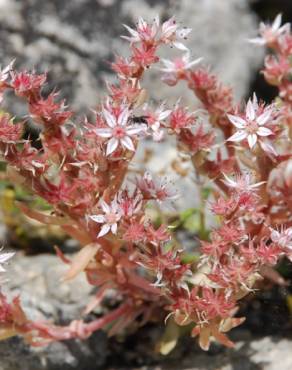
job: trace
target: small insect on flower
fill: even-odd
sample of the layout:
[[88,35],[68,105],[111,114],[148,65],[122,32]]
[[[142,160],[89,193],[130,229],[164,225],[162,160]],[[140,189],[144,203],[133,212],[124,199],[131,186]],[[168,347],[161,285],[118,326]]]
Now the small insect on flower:
[[130,121],[136,124],[145,124],[147,125],[148,123],[147,118],[148,120],[148,116],[133,116],[129,118],[129,122]]
[[263,125],[267,124],[272,118],[273,110],[271,107],[264,109],[263,113],[259,113],[259,111],[256,97],[254,97],[253,102],[250,98],[247,104],[245,112],[245,118],[244,118],[230,114],[227,114],[227,116],[230,121],[238,130],[237,132],[227,139],[227,141],[239,142],[247,139],[250,150],[254,147],[258,140],[261,144],[260,138],[268,136],[273,135],[273,131]]
[[131,119],[130,112],[127,106],[124,106],[117,114],[113,114],[109,109],[103,108],[103,115],[105,122],[108,127],[102,128],[97,128],[95,131],[98,136],[109,139],[107,143],[106,154],[107,156],[114,152],[118,147],[120,145],[125,148],[131,151],[135,151],[135,147],[131,137],[135,138],[137,134],[145,131],[146,127],[143,125],[130,125]]
[[143,111],[147,117],[147,122],[148,128],[150,131],[150,133],[155,141],[160,141],[163,137],[164,133],[162,129],[161,128],[161,124],[162,126],[164,120],[171,114],[171,110],[167,109],[165,109],[165,102],[162,102],[159,107],[158,107],[154,110],[150,108],[148,104],[143,105]]
[[121,218],[122,214],[115,198],[109,206],[105,201],[104,203],[103,199],[100,203],[100,205],[104,213],[105,214],[93,215],[92,215],[88,217],[94,221],[94,222],[103,224],[99,233],[97,236],[98,238],[103,236],[105,235],[110,231],[114,234],[118,233],[117,232],[118,223]]

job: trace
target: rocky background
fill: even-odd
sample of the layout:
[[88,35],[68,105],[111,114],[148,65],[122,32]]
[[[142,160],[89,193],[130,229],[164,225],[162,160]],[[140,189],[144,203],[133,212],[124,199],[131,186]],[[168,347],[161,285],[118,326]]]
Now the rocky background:
[[[49,90],[55,86],[80,115],[89,111],[105,93],[105,79],[113,79],[108,63],[114,58],[114,53],[127,53],[127,44],[118,37],[126,33],[121,24],[133,24],[139,15],[149,20],[158,13],[162,20],[174,14],[182,24],[193,29],[188,41],[194,58],[201,56],[221,77],[223,81],[232,85],[237,99],[246,97],[255,89],[261,98],[271,99],[275,92],[264,85],[261,77],[255,77],[262,63],[264,51],[247,44],[246,39],[255,36],[259,19],[272,19],[281,11],[286,22],[292,20],[292,0],[263,0],[259,1],[237,0],[42,0],[0,0],[0,64],[5,65],[15,58],[17,67],[31,69],[35,68],[38,72],[49,71]],[[214,347],[208,355],[199,351],[193,341],[182,342],[167,360],[153,353],[153,342],[161,335],[162,329],[145,328],[137,335],[110,340],[100,331],[84,342],[74,341],[54,344],[45,349],[31,350],[17,338],[0,343],[0,370],[53,370],[142,369],[146,370],[171,369],[205,369],[238,370],[275,369],[292,370],[291,340],[273,336],[259,338],[244,328],[233,335],[238,336],[235,351]],[[91,293],[82,277],[74,283],[74,290],[67,285],[60,285],[58,277],[64,268],[55,256],[41,255],[32,257],[21,256],[13,261],[8,272],[8,286],[12,293],[20,293],[29,316],[40,316],[62,322],[78,316]],[[169,96],[168,88],[164,88],[156,81],[155,72],[144,83],[152,88],[154,101],[165,99],[173,101],[182,96],[192,108],[198,103],[179,86],[175,91],[175,96]],[[5,106],[16,115],[25,114],[25,107],[9,98]],[[166,157],[176,156],[171,144],[166,143],[163,149]]]

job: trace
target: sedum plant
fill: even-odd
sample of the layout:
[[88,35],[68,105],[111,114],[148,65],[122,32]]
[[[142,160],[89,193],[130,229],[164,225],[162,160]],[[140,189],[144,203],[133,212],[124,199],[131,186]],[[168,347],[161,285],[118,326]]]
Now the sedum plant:
[[[244,318],[236,316],[240,300],[255,289],[257,280],[264,276],[278,276],[272,268],[285,256],[292,259],[292,160],[291,156],[292,120],[292,37],[289,24],[282,26],[279,15],[273,25],[260,25],[260,37],[250,41],[266,46],[271,52],[266,58],[263,73],[268,83],[278,87],[280,95],[270,104],[259,101],[255,95],[244,105],[235,104],[231,88],[224,86],[199,60],[192,60],[190,52],[183,42],[191,29],[180,28],[173,17],[161,24],[157,17],[151,24],[140,18],[135,28],[127,27],[130,54],[127,58],[118,56],[111,66],[117,76],[117,83],[108,85],[108,95],[97,108],[93,119],[85,119],[79,124],[73,122],[73,114],[55,91],[46,96],[41,92],[47,75],[16,71],[12,64],[1,71],[0,86],[2,97],[8,89],[27,103],[29,119],[40,126],[41,149],[34,148],[32,141],[21,139],[25,122],[17,122],[7,113],[0,115],[0,148],[3,161],[7,163],[7,174],[12,181],[42,198],[52,207],[52,213],[44,213],[24,202],[17,204],[27,216],[47,225],[58,225],[66,234],[80,242],[80,251],[71,259],[57,250],[58,256],[69,266],[63,280],[73,280],[77,274],[85,273],[89,284],[96,288],[93,300],[85,305],[84,315],[88,314],[104,301],[109,291],[116,291],[117,305],[102,316],[91,320],[79,319],[65,326],[58,326],[46,321],[31,321],[22,309],[19,297],[9,300],[2,291],[0,298],[0,339],[20,335],[33,346],[44,345],[53,341],[88,337],[96,330],[107,328],[112,336],[135,322],[141,325],[154,318],[160,318],[179,326],[189,326],[192,337],[198,337],[201,349],[208,350],[211,338],[230,348],[234,345],[225,333],[242,323]],[[175,136],[184,161],[190,161],[195,175],[194,187],[203,185],[208,191],[208,204],[200,212],[201,228],[198,233],[201,238],[199,259],[184,258],[184,244],[177,241],[177,223],[172,222],[163,208],[165,203],[174,204],[179,195],[167,179],[147,172],[133,172],[131,164],[140,141],[150,137],[159,144],[168,135]],[[149,91],[143,88],[143,75],[156,63],[163,82],[171,87],[183,82],[201,102],[201,110],[190,112],[180,99],[172,108],[163,103],[156,107],[148,102]],[[179,55],[172,60],[161,59],[158,55],[160,48],[166,46],[174,47]],[[205,209],[209,207],[217,222],[210,232],[206,231],[205,223],[207,215]],[[161,209],[161,222],[150,218],[149,206],[154,203]],[[11,258],[13,254],[1,253],[0,268]],[[206,197],[206,192],[202,191],[203,202]]]

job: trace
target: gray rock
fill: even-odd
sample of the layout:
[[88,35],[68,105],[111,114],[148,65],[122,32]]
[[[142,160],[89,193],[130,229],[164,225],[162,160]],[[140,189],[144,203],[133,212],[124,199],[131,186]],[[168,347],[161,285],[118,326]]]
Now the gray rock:
[[[89,300],[92,289],[83,275],[79,275],[75,280],[69,283],[63,283],[59,280],[67,267],[57,257],[50,255],[41,255],[33,257],[17,255],[7,269],[5,289],[13,296],[20,294],[22,305],[28,317],[32,319],[46,319],[64,323],[69,323],[72,319],[81,317],[82,310]],[[60,369],[64,370],[77,369],[81,370],[102,369],[106,356],[107,351],[106,347],[107,343],[106,334],[102,332],[98,332],[85,341],[73,340],[52,344],[43,348],[33,349],[28,346],[19,338],[13,338],[4,342],[0,342],[0,370],[56,370]]]
[[88,284],[84,275],[80,274],[71,282],[65,283],[60,280],[62,276],[68,267],[55,256],[42,254],[38,256],[30,257],[19,255],[15,257],[8,270],[6,276],[8,280],[7,285],[12,295],[15,295],[20,293],[23,305],[30,318],[38,320],[40,315],[50,319],[67,321],[80,316],[81,312],[89,298],[92,287]]
[[[37,0],[20,1],[14,0],[0,0],[0,39],[2,47],[0,53],[1,63],[4,64],[16,57],[18,67],[31,69],[35,68],[39,71],[48,71],[52,86],[62,89],[62,95],[68,99],[78,111],[83,111],[87,108],[95,106],[98,99],[104,92],[104,79],[111,76],[108,61],[112,60],[115,52],[124,54],[128,46],[118,37],[128,32],[122,27],[123,23],[133,24],[140,15],[151,20],[157,13],[164,19],[174,14],[182,24],[194,28],[188,43],[195,57],[203,55],[206,63],[210,63],[221,76],[224,81],[233,84],[237,98],[246,94],[253,69],[258,66],[262,54],[256,49],[249,46],[246,40],[250,35],[255,33],[256,25],[254,17],[249,13],[247,0],[200,0],[196,1],[186,0],[179,1],[123,0],[73,0],[69,2]],[[181,87],[174,93],[167,88],[162,87],[155,74],[147,78],[155,99],[171,98],[172,94],[186,96],[185,88]],[[187,95],[190,103],[194,100],[191,95]],[[169,56],[173,53],[169,50],[165,56]],[[22,112],[19,107],[17,113]]]

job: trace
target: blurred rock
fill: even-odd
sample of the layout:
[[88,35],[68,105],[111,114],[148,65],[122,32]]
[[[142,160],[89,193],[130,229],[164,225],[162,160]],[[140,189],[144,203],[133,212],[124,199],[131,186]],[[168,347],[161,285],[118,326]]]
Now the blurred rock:
[[61,279],[68,267],[60,259],[53,255],[44,254],[31,257],[27,257],[20,254],[14,258],[13,263],[9,266],[6,276],[8,280],[7,285],[13,295],[21,294],[22,303],[29,317],[33,319],[39,319],[42,317],[59,321],[68,321],[80,316],[82,310],[88,301],[92,287],[88,284],[84,275],[80,274],[71,282],[63,283]]
[[[83,275],[80,275],[70,283],[61,283],[60,279],[67,268],[57,257],[50,255],[41,255],[33,257],[18,255],[7,269],[6,276],[8,280],[5,286],[11,296],[20,295],[22,304],[27,316],[33,319],[47,319],[68,324],[73,319],[81,317],[81,312],[90,299],[91,288]],[[101,369],[106,357],[106,347],[107,341],[105,332],[98,332],[85,341],[73,340],[52,344],[43,348],[31,349],[19,338],[13,338],[4,342],[0,342],[0,370],[67,370],[76,369],[80,370]]]
[[[104,78],[110,78],[110,70],[108,62],[112,60],[114,53],[123,53],[126,49],[125,42],[120,39],[119,35],[127,33],[122,24],[133,24],[139,16],[150,20],[158,13],[163,20],[175,14],[181,24],[193,28],[188,43],[195,57],[203,56],[206,63],[210,63],[221,76],[223,80],[234,86],[237,98],[246,94],[253,69],[257,66],[261,58],[261,52],[251,47],[245,40],[256,31],[256,22],[248,9],[247,0],[184,0],[178,1],[168,0],[164,1],[142,0],[77,0],[65,1],[53,0],[49,1],[43,0],[0,0],[0,20],[1,64],[6,64],[16,57],[18,67],[30,69],[34,68],[38,71],[49,71],[51,86],[57,86],[77,111],[83,111],[87,108],[93,107],[104,92]],[[160,87],[154,74],[148,81],[156,99],[170,98],[169,89]],[[177,90],[175,101],[179,95],[185,96],[185,90],[182,86]],[[14,106],[15,113],[21,113],[22,109]],[[166,55],[171,55],[173,51],[169,50]],[[193,97],[189,96],[189,102],[193,101]]]

